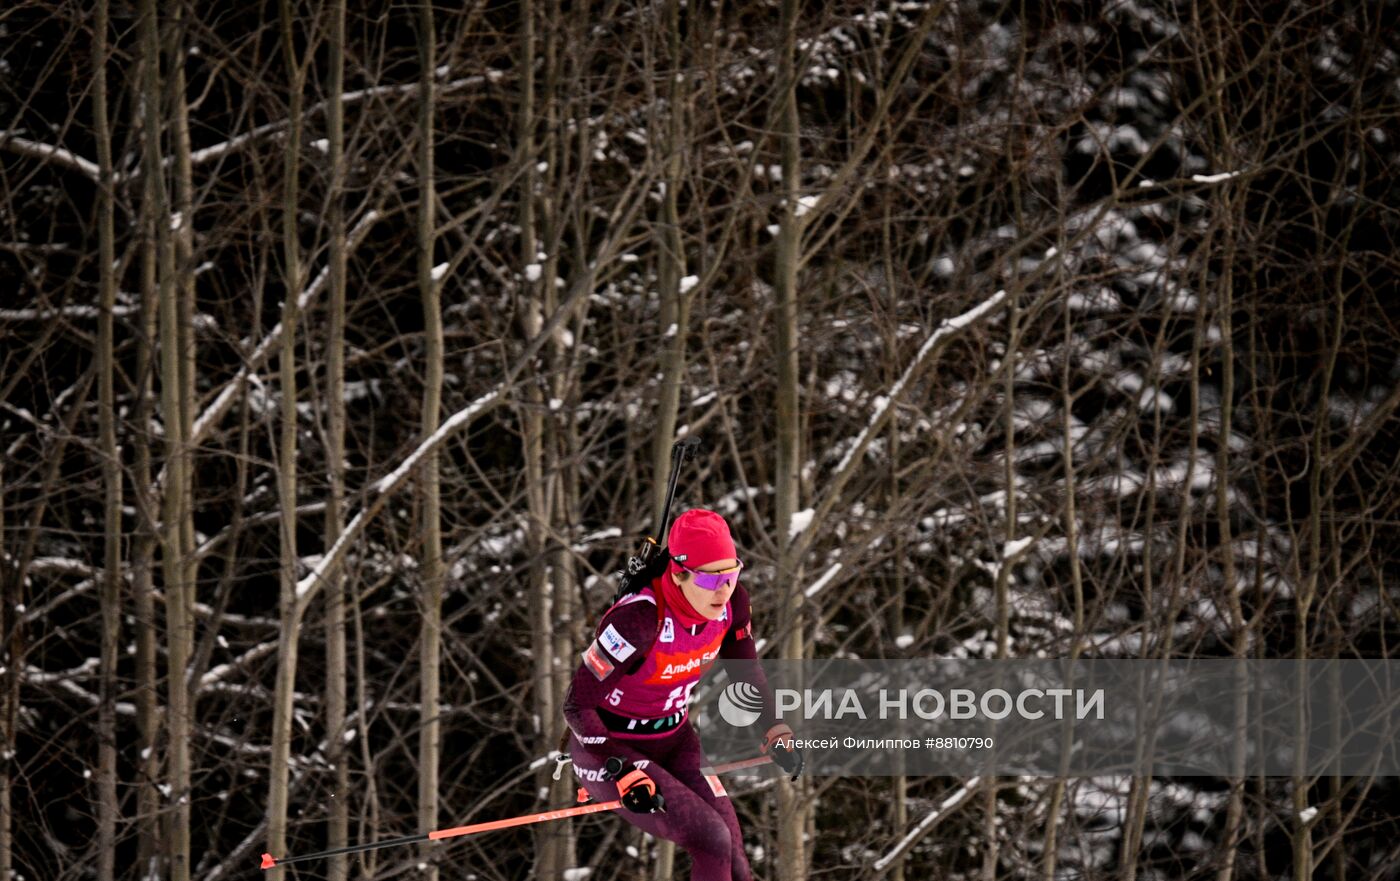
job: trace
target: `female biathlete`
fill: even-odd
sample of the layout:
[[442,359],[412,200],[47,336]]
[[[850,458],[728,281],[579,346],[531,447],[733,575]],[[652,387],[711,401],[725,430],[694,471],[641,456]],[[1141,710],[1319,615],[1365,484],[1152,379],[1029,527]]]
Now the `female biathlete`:
[[693,881],[750,881],[751,875],[736,814],[721,785],[712,787],[700,769],[706,761],[686,709],[691,690],[715,658],[751,661],[749,679],[765,697],[762,724],[767,730],[759,748],[794,777],[803,767],[803,757],[792,742],[792,731],[773,717],[771,696],[756,660],[748,594],[738,581],[742,569],[727,522],[714,512],[696,508],[679,516],[668,533],[666,569],[638,592],[623,597],[605,612],[572,682],[564,707],[574,772],[594,801],[621,799],[629,822],[652,835],[675,842],[691,855]]

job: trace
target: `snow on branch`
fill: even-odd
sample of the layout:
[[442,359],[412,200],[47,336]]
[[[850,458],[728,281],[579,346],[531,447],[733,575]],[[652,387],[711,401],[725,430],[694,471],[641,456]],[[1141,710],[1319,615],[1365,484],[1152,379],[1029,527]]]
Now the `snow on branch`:
[[81,560],[70,558],[45,556],[33,558],[30,563],[29,574],[64,574],[87,578],[95,578],[101,575],[101,569],[93,566]]
[[355,515],[333,545],[319,560],[312,571],[297,582],[295,594],[294,621],[298,621],[319,588],[339,566],[350,547],[422,460],[443,444],[448,437],[502,401],[514,386],[518,378],[532,363],[537,353],[593,290],[597,270],[617,255],[624,235],[645,203],[649,176],[636,174],[628,184],[608,222],[613,234],[600,245],[586,272],[580,274],[568,294],[525,346],[517,361],[509,367],[499,384],[445,421],[392,472],[374,483],[370,489],[374,496]]
[[[98,695],[82,687],[74,679],[80,674],[89,679],[95,672],[100,660],[92,658],[73,670],[62,673],[54,673],[29,665],[25,667],[24,682],[28,685],[49,685],[67,693],[96,708],[102,701]],[[114,704],[114,711],[119,715],[135,717],[137,711],[136,704],[117,700]]]
[[1010,561],[1018,557],[1035,541],[1034,537],[1029,536],[1018,539],[1007,541],[1004,545],[1002,555],[1003,561]]
[[254,661],[274,653],[278,647],[278,640],[271,640],[255,646],[233,660],[227,663],[212,668],[202,676],[199,684],[201,689],[209,688],[220,682],[230,673],[245,666]]
[[970,779],[944,799],[927,814],[919,822],[895,847],[874,863],[873,869],[876,876],[882,875],[894,862],[905,854],[912,846],[955,809],[970,799],[981,788],[982,778],[978,776]]
[[[85,305],[72,305],[55,308],[0,309],[0,320],[13,321],[49,321],[57,318],[80,319],[95,319],[101,316],[101,310],[97,307]],[[113,317],[126,317],[140,313],[140,306],[115,306],[112,311]]]
[[76,667],[61,671],[49,671],[26,665],[26,681],[31,684],[51,684],[67,682],[79,678],[87,678],[93,676],[97,671],[101,660],[95,657],[90,657]]
[[811,598],[827,586],[843,567],[842,563],[838,562],[833,564],[815,581],[805,590],[804,595],[807,598]]
[[494,402],[502,390],[499,386],[487,394],[479,398],[441,424],[436,431],[406,458],[397,469],[379,480],[372,489],[379,494],[391,492],[398,486],[429,452],[435,449],[451,434],[463,425],[488,405]]
[[298,582],[296,589],[297,605],[304,610],[316,590],[340,562],[352,542],[358,539],[368,522],[374,518],[390,496],[406,481],[413,470],[425,457],[436,450],[451,435],[502,398],[509,383],[502,383],[444,421],[432,435],[421,443],[394,471],[377,481],[371,488],[375,498],[357,513],[328,552],[321,558],[313,570]]
[[17,154],[45,160],[70,170],[75,171],[94,181],[100,179],[100,170],[97,164],[64,148],[29,140],[6,132],[0,132],[0,145]]
[[[193,446],[199,445],[211,429],[231,408],[238,394],[251,377],[278,347],[284,326],[279,322],[256,347],[238,373],[227,383],[216,398],[195,420],[189,444]],[[364,238],[370,228],[380,217],[379,211],[372,209],[365,214],[349,233],[346,247],[347,255],[355,249]],[[298,312],[303,314],[325,286],[329,278],[328,264],[300,295],[298,302]]]
[[[5,131],[0,131],[0,146],[14,153],[48,161],[96,181],[100,179],[100,168],[96,163],[64,148],[30,140]],[[277,120],[260,126],[219,143],[190,152],[191,166],[199,166],[222,158],[263,137],[287,130],[289,120]],[[374,87],[347,92],[341,96],[342,106],[349,106],[376,97],[395,95],[415,95],[420,87],[418,82],[406,84]],[[503,72],[493,71],[485,75],[476,75],[447,82],[438,89],[441,95],[494,82],[503,76]],[[329,105],[328,99],[306,109],[302,115],[304,121],[314,114],[324,113]],[[127,174],[112,174],[115,183],[140,177],[140,171]],[[444,78],[450,71],[444,66],[436,72]],[[173,162],[173,157],[166,157],[163,164],[169,167]]]
[[[918,372],[922,369],[941,345],[1003,303],[1007,295],[1005,290],[1000,290],[986,300],[962,314],[942,321],[926,340],[886,395],[880,396],[870,419],[864,429],[847,445],[847,450],[836,467],[812,523],[821,524],[831,511],[839,495],[859,464],[861,457],[875,435],[882,430],[886,420],[893,411],[893,406]],[[798,537],[800,546],[796,549],[799,558],[819,530],[808,527]]]
[[968,326],[1005,300],[1006,292],[1002,289],[987,300],[965,313],[950,319],[945,319],[923,344],[916,355],[887,394],[878,398],[878,403],[866,427],[856,439],[836,467],[837,474],[846,470],[858,452],[863,452],[871,437],[880,427],[893,404],[935,347],[958,331]]
[[[284,119],[264,124],[228,140],[193,152],[190,157],[192,165],[197,166],[222,158],[250,143],[266,136],[284,131],[290,122]],[[342,107],[349,106],[376,97],[395,95],[415,96],[420,88],[418,81],[406,84],[382,86],[345,92],[341,97]],[[494,71],[486,75],[478,75],[452,81],[440,86],[437,94],[442,95],[470,87],[482,85],[489,81],[494,82],[502,76],[501,72]],[[325,112],[329,104],[329,99],[315,104],[303,111],[302,120],[310,119],[313,114]],[[449,71],[445,66],[436,71],[441,77]]]

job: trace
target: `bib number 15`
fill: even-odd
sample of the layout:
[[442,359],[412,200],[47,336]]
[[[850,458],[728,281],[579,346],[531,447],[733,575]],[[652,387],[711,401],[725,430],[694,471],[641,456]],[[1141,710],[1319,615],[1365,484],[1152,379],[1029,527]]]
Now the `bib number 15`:
[[667,713],[673,710],[679,710],[687,705],[693,688],[697,683],[693,681],[684,685],[678,686],[669,693],[665,704],[662,709],[662,713]]

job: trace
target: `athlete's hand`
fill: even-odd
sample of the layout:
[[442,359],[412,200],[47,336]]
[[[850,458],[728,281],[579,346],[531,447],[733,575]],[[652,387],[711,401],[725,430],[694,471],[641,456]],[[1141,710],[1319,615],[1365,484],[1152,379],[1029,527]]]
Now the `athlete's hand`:
[[617,783],[622,805],[629,810],[638,813],[649,813],[664,812],[665,799],[657,790],[654,780],[644,771],[635,767],[623,774]]
[[770,756],[775,764],[779,765],[795,781],[805,767],[805,761],[802,753],[793,741],[793,732],[787,725],[780,723],[769,729],[764,738],[761,748],[761,752]]

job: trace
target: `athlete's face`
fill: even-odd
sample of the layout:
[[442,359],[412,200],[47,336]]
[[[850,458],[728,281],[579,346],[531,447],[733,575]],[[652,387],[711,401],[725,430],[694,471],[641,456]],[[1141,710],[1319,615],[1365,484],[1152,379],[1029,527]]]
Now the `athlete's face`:
[[[694,577],[690,573],[683,571],[672,576],[693,608],[710,620],[719,619],[736,586],[735,582],[730,582],[715,590],[707,590],[696,585]],[[738,566],[738,561],[732,558],[717,560],[696,569],[701,572],[720,572]]]

